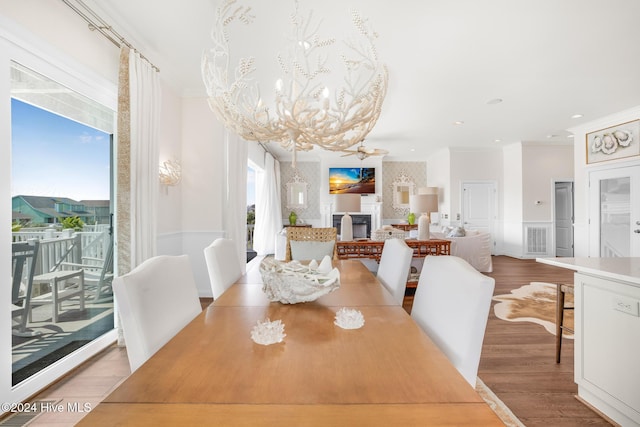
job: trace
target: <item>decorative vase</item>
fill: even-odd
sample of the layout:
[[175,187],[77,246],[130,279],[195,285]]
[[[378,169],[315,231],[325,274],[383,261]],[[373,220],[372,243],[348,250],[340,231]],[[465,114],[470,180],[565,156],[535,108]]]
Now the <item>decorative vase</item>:
[[297,220],[297,216],[295,212],[293,211],[292,210],[289,216],[289,221],[290,225],[296,225]]
[[410,212],[407,218],[408,223],[409,225],[413,225],[415,222],[415,214],[412,212]]

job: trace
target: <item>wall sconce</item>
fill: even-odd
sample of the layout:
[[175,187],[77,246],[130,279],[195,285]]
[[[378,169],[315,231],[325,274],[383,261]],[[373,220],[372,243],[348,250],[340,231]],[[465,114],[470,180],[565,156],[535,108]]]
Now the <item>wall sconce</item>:
[[159,179],[161,184],[168,186],[174,186],[180,183],[181,179],[181,167],[178,161],[171,160],[167,160],[160,165],[159,170]]

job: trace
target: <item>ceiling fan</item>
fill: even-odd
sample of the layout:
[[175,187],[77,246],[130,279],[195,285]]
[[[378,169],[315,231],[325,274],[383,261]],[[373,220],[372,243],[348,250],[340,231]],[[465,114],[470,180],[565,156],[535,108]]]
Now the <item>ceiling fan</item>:
[[386,150],[382,149],[368,148],[363,145],[364,141],[363,139],[358,147],[354,150],[342,150],[347,154],[343,154],[342,157],[354,155],[360,160],[363,160],[370,156],[382,156],[390,153]]

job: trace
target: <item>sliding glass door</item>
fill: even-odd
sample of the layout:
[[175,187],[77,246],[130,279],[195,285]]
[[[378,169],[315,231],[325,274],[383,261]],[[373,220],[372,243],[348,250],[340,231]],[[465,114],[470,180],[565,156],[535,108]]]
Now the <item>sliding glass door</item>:
[[[59,67],[24,49],[8,44],[0,51],[0,67],[4,67],[6,80],[0,82],[0,92],[5,100],[0,107],[2,182],[0,193],[6,204],[0,217],[8,223],[10,213],[11,231],[0,251],[5,259],[0,271],[11,283],[1,295],[3,306],[12,308],[0,336],[0,349],[13,363],[0,369],[0,397],[5,403],[25,400],[116,340],[111,282],[114,275],[113,206],[113,161],[117,90],[114,85],[82,78],[70,66]],[[32,248],[33,255],[23,257],[25,248]]]

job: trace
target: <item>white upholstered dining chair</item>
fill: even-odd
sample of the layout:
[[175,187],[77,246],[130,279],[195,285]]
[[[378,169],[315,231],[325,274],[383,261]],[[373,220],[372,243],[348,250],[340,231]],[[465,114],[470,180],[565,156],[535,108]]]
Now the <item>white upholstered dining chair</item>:
[[411,316],[442,351],[468,382],[475,388],[483,340],[495,283],[494,279],[482,274],[461,258],[450,256],[426,256],[414,298]]
[[399,305],[403,304],[413,253],[413,249],[408,246],[403,239],[392,238],[385,241],[383,248],[379,266],[377,273],[377,278],[382,284],[392,295]]
[[217,239],[204,249],[204,254],[210,280],[214,300],[216,299],[226,291],[242,274],[242,268],[238,259],[235,245],[232,240],[223,238]]
[[156,256],[145,261],[130,272],[113,280],[113,288],[123,330],[131,372],[135,371],[167,342],[202,311],[194,278],[188,256]]

